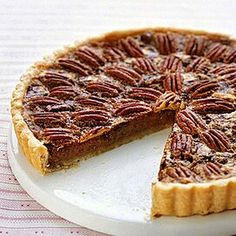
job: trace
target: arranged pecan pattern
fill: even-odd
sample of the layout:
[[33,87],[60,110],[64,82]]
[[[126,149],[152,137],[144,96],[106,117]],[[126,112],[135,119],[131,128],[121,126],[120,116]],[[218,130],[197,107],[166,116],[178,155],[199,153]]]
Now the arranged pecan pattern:
[[178,94],[181,94],[182,88],[182,78],[181,73],[177,72],[175,73],[167,74],[164,78],[163,82],[163,86],[166,91],[171,91]]
[[143,87],[139,87],[137,88],[133,88],[130,90],[129,97],[136,99],[147,100],[156,101],[161,94],[161,92],[157,90],[150,88]]
[[161,72],[170,71],[170,72],[174,72],[181,71],[182,67],[182,63],[181,59],[176,56],[172,55],[168,56],[167,56],[161,64],[160,68]]
[[208,147],[217,151],[223,152],[226,151],[231,151],[231,145],[228,137],[222,132],[218,130],[214,129],[210,129],[200,133],[200,138]]
[[192,61],[191,62],[186,68],[186,72],[192,72],[201,73],[205,73],[209,70],[209,66],[210,62],[208,59],[202,57],[198,57]]
[[177,49],[175,38],[173,34],[171,33],[157,33],[154,37],[156,47],[160,53],[160,54],[167,55],[173,53],[175,53]]
[[110,67],[106,68],[106,74],[112,76],[112,77],[121,81],[126,84],[132,85],[135,86],[137,85],[137,80],[141,80],[142,78],[140,74],[139,74],[135,71],[131,69],[120,66],[116,66],[118,67]]
[[95,51],[95,50],[88,47],[83,47],[85,48],[80,48],[76,53],[77,57],[78,55],[79,60],[83,61],[86,64],[94,68],[96,68],[105,64],[105,61],[103,57],[96,52]]
[[152,111],[152,108],[146,104],[141,102],[137,102],[139,101],[135,102],[129,102],[122,105],[118,108],[115,112],[116,115],[125,116],[123,117],[127,116],[134,115],[134,114],[147,113]]
[[124,50],[125,51],[127,52],[129,56],[134,57],[142,57],[144,55],[141,48],[136,41],[136,40],[131,37],[129,37],[125,39],[121,39],[120,42],[121,46]]
[[[175,121],[172,132],[166,146],[159,176],[159,180],[169,182],[177,182],[181,183],[200,182],[231,175],[230,168],[224,168],[224,163],[219,161],[220,157],[226,157],[228,164],[235,152],[236,129],[231,118],[234,114],[235,109],[236,75],[236,50],[235,43],[225,40],[192,34],[150,31],[136,35],[117,39],[109,37],[103,41],[96,41],[85,44],[73,50],[68,50],[68,54],[59,55],[54,63],[46,64],[32,80],[28,87],[23,102],[23,115],[27,124],[38,139],[46,144],[50,153],[52,149],[59,150],[66,145],[83,143],[98,136],[109,138],[115,131],[114,127],[119,127],[131,120],[135,121],[149,117],[160,117],[160,123],[163,114],[170,114],[172,120],[175,111]],[[161,113],[164,109],[169,111]],[[155,124],[150,123],[150,128]]]
[[194,145],[192,136],[188,134],[180,133],[174,133],[174,134],[171,141],[171,154],[176,158],[180,158],[180,156],[184,157],[184,159],[187,159],[193,152],[194,154]]
[[186,54],[191,55],[196,55],[201,56],[203,55],[206,44],[206,42],[205,38],[198,36],[189,36],[186,40],[185,46],[185,50]]
[[235,111],[235,105],[231,102],[225,99],[209,97],[207,98],[199,99],[192,102],[191,104],[193,108],[195,111],[204,112],[215,112],[213,113],[220,112],[230,112]]
[[214,62],[222,60],[224,56],[225,51],[226,53],[227,48],[226,46],[220,43],[216,43],[212,45],[211,46],[208,51],[207,51],[205,55],[207,59],[208,58],[211,62]]
[[204,98],[212,94],[218,87],[218,83],[215,81],[209,81],[205,80],[194,84],[187,89],[186,88],[185,93],[189,95],[191,98],[195,99],[200,98]]
[[135,71],[136,71],[141,74],[148,73],[155,73],[157,71],[157,67],[156,66],[152,60],[148,58],[138,58],[134,60],[132,64]]
[[59,59],[58,62],[59,65],[64,68],[70,71],[75,72],[82,76],[86,76],[89,75],[91,70],[90,67],[87,66],[78,61],[70,59]]
[[188,110],[183,110],[179,112],[178,112],[176,116],[176,121],[179,126],[185,133],[190,134],[197,134],[201,130],[207,129],[207,127],[205,121],[197,114],[192,111]]

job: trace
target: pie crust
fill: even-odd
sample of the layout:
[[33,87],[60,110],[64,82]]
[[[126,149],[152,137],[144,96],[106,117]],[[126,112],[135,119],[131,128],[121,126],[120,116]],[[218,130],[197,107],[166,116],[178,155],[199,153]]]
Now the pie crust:
[[[181,183],[174,182],[168,183],[156,180],[152,184],[152,206],[151,215],[154,216],[164,215],[187,216],[198,214],[204,215],[215,212],[220,212],[228,209],[232,209],[236,208],[236,176],[222,179],[210,180],[205,182]],[[115,40],[129,36],[140,34],[146,32],[158,32],[167,33],[167,32],[205,36],[211,39],[218,40],[229,40],[234,41],[225,35],[208,33],[206,32],[167,28],[146,28],[144,29],[136,30],[118,31],[106,34],[100,37],[86,40],[82,42],[76,43],[72,46],[65,47],[63,50],[56,51],[53,55],[45,58],[40,62],[35,63],[21,78],[12,96],[11,105],[11,110],[12,118],[17,138],[25,156],[26,156],[35,168],[43,174],[50,172],[47,168],[47,163],[49,156],[49,152],[43,141],[36,138],[26,122],[22,114],[24,97],[31,82],[32,78],[38,76],[43,70],[57,61],[58,59],[80,47],[89,43],[111,40]],[[65,161],[63,168],[70,167],[73,163],[66,163]],[[232,95],[232,100],[236,98]],[[126,141],[127,142],[133,139],[131,139]]]

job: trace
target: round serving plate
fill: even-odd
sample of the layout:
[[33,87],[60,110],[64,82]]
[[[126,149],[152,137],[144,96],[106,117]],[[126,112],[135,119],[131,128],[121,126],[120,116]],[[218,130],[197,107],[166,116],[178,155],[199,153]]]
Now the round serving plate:
[[229,211],[217,214],[213,214],[206,216],[194,216],[181,218],[173,217],[162,217],[152,220],[149,217],[151,201],[151,184],[153,177],[155,177],[166,140],[170,131],[169,129],[164,130],[135,141],[85,161],[81,162],[79,166],[65,171],[61,171],[44,176],[42,176],[32,167],[20,151],[13,129],[10,127],[8,142],[9,161],[13,172],[22,186],[28,193],[33,198],[46,208],[58,215],[72,222],[91,229],[109,234],[116,235],[189,235],[193,236],[204,235],[232,235],[236,233],[236,211]]

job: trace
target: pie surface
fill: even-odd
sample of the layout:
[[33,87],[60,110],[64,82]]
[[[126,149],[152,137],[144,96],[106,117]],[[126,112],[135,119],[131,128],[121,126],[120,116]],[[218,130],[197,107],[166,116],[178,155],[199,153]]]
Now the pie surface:
[[13,94],[12,101],[12,111],[13,121],[19,142],[25,155],[42,174],[69,167],[78,161],[105,151],[166,127],[172,126],[172,131],[167,141],[159,170],[155,181],[152,186],[152,194],[153,200],[152,215],[174,215],[183,216],[195,214],[206,214],[236,208],[236,59],[236,42],[227,36],[202,32],[168,29],[145,29],[136,31],[115,32],[68,47],[41,62],[35,64],[22,77]]

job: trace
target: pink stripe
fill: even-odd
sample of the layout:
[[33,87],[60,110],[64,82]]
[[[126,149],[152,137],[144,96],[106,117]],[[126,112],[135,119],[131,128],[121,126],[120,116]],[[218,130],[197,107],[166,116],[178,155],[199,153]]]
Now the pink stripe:
[[5,220],[20,220],[24,221],[24,220],[28,221],[27,220],[31,221],[36,220],[50,220],[65,221],[61,218],[57,217],[45,217],[47,216],[43,217],[45,216],[33,217],[12,217],[0,216],[0,219]]
[[0,200],[14,201],[15,201],[19,202],[17,201],[22,202],[36,202],[36,201],[32,199],[22,200],[14,199],[0,198]]
[[23,194],[28,194],[24,191],[22,190],[16,191],[18,190],[12,190],[4,189],[0,189],[0,192],[10,193]]

